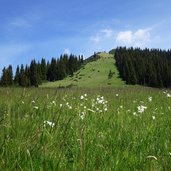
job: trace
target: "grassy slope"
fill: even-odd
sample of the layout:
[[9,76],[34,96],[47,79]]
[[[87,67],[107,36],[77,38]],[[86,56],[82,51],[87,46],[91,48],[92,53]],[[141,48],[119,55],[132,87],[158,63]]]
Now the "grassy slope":
[[[124,85],[124,82],[119,78],[118,77],[118,73],[117,69],[114,64],[115,60],[114,62],[113,55],[111,54],[105,53],[101,53],[99,54],[101,58],[96,61],[90,62],[88,63],[73,75],[73,77],[67,77],[66,79],[59,81],[53,82],[49,82],[42,85],[42,87],[58,87],[62,86],[67,87],[65,86],[73,85],[79,87],[91,87],[89,88],[101,87],[112,86],[119,87]],[[110,70],[115,73],[111,79],[108,79],[108,75],[109,71]]]

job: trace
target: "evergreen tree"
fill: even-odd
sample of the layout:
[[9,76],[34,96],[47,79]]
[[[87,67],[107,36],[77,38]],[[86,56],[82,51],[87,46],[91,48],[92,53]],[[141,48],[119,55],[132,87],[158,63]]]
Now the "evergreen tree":
[[24,65],[22,64],[20,68],[19,82],[19,85],[23,87],[26,87],[25,76]]
[[19,66],[17,66],[15,75],[14,80],[14,84],[19,85],[20,74],[20,70]]
[[42,57],[41,64],[41,80],[46,80],[47,78],[47,71],[46,60],[43,58]]
[[24,72],[25,78],[24,77],[25,86],[28,87],[31,85],[30,78],[30,70],[29,66],[26,65]]
[[38,66],[35,60],[32,60],[30,66],[30,80],[31,86],[39,87],[37,86],[40,84],[40,80],[41,80],[40,74],[38,70]]
[[9,65],[8,69],[7,67],[7,84],[8,86],[12,86],[13,84],[13,76],[12,65]]
[[12,86],[13,84],[13,76],[12,67],[10,64],[9,67],[6,69],[4,66],[2,73],[1,81],[1,85],[6,87],[7,86]]
[[8,78],[7,69],[4,67],[2,71],[1,84],[1,86],[6,86],[4,87],[8,86],[8,81],[6,80],[8,80],[7,76]]
[[52,58],[51,63],[48,70],[48,79],[49,81],[53,81],[58,80],[57,66],[57,62],[55,58]]

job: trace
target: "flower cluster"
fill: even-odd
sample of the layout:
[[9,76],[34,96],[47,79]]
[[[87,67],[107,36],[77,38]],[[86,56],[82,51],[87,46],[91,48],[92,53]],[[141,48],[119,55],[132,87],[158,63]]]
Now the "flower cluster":
[[142,113],[148,108],[145,106],[141,105],[137,107],[138,111],[138,113]]
[[[79,105],[78,109],[79,111],[79,115],[81,119],[84,119],[86,115],[87,112],[96,113],[102,113],[107,111],[108,110],[107,105],[108,102],[105,100],[103,96],[98,95],[96,98],[89,100],[87,94],[82,95],[80,96],[81,102]],[[89,105],[88,106],[90,107],[87,107],[87,105],[88,103]],[[91,103],[90,105],[89,103]]]

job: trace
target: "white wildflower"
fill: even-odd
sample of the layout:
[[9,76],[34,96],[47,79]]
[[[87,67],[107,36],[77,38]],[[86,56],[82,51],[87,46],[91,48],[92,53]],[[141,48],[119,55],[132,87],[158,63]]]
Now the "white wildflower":
[[54,101],[52,101],[52,104],[56,105],[56,102]]
[[107,108],[104,108],[104,111],[107,111]]
[[97,100],[97,103],[102,104],[103,103],[103,99],[100,99],[98,96],[96,100]]
[[138,108],[138,112],[141,113],[142,113],[146,110],[144,109],[147,109],[147,107],[142,105],[141,105],[136,108]]
[[167,97],[169,97],[170,99],[171,95],[171,94],[167,93]]
[[135,112],[133,112],[133,115],[136,116],[138,114]]
[[37,106],[35,106],[32,108],[38,110],[40,108]]
[[60,109],[63,105],[64,104],[60,104]]
[[171,156],[171,152],[169,152],[170,157]]
[[82,120],[85,118],[85,112],[80,112],[80,115],[79,115]]
[[148,97],[149,102],[153,101],[152,100],[152,97]]
[[87,97],[87,94],[85,92],[84,96]]
[[83,94],[80,98],[82,101],[84,98]]
[[120,96],[118,95],[120,94],[116,94],[116,97]]
[[33,105],[35,102],[33,99],[32,101]]
[[168,93],[166,92],[168,91],[163,91],[164,94]]
[[152,116],[152,119],[155,120],[157,118],[154,116]]
[[50,121],[45,121],[43,122],[45,127],[47,125],[53,128],[55,125],[56,124]]

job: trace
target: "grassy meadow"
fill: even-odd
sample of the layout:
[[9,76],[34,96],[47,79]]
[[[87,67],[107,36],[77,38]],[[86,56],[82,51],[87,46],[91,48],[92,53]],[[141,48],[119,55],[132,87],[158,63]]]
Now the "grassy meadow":
[[[82,87],[87,88],[106,87],[111,87],[115,86],[116,87],[120,87],[124,86],[124,83],[119,77],[118,71],[115,65],[114,66],[115,62],[113,54],[105,53],[104,52],[97,55],[101,58],[95,61],[89,62],[76,72],[75,72],[73,76],[69,76],[67,77],[63,80],[52,82],[48,82],[40,86],[43,87]],[[109,80],[108,76],[110,69],[112,73],[112,76]]]
[[131,170],[156,171],[171,170],[171,95],[169,91],[140,87],[114,88],[109,87],[105,88],[88,89],[82,88],[60,89],[36,88],[29,89],[11,88],[0,88],[0,170],[4,171],[17,170],[27,171],[50,170],[120,170]]

